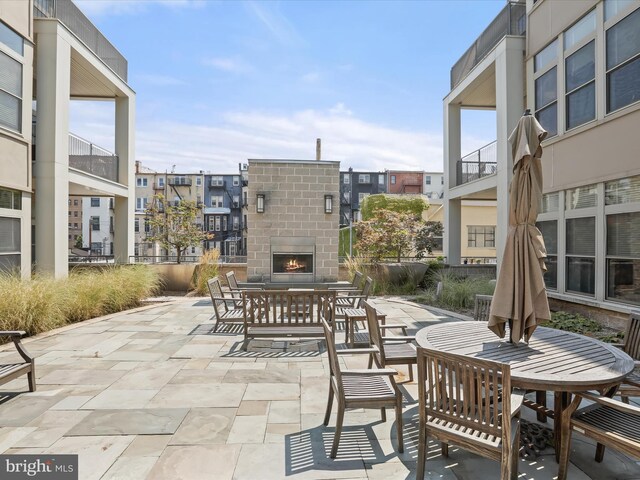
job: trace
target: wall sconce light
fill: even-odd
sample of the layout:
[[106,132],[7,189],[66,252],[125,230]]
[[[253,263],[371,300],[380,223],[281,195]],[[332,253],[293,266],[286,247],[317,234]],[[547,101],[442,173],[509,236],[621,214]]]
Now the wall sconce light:
[[328,214],[332,213],[333,205],[333,196],[331,195],[325,195],[324,198],[324,205],[325,213]]
[[263,194],[257,194],[257,202],[256,209],[257,213],[264,213],[265,209],[265,195]]

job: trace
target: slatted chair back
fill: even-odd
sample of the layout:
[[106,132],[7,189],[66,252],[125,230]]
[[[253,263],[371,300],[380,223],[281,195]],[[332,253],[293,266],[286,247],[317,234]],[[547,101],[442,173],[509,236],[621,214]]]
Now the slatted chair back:
[[377,312],[366,300],[363,304],[366,314],[369,333],[369,338],[371,346],[376,347],[379,352],[374,354],[377,360],[376,365],[384,365],[385,352],[384,351],[384,343],[378,321]]
[[229,289],[233,291],[235,290],[239,290],[240,288],[236,279],[234,271],[230,271],[225,274],[229,288]]
[[479,295],[475,295],[474,316],[474,321],[485,321],[485,322],[489,320],[491,304],[493,296],[489,295]]
[[624,340],[624,351],[635,360],[640,360],[640,310],[635,310],[630,313],[629,320]]
[[419,394],[420,406],[425,409],[427,416],[500,438],[502,434],[502,425],[509,427],[511,423],[510,416],[511,406],[509,393],[502,395],[502,413],[497,415],[495,410],[499,404],[500,398],[499,390],[502,386],[502,392],[511,392],[510,367],[506,364],[422,348],[418,348]]
[[219,320],[223,313],[229,310],[224,298],[219,278],[217,276],[209,279],[207,283],[212,301],[217,320]]
[[352,280],[351,285],[352,287],[359,288],[360,285],[362,281],[363,275],[361,272],[357,271],[355,271],[354,276]]
[[365,280],[363,288],[359,298],[355,308],[363,308],[363,303],[367,300],[369,295],[370,295],[373,284],[373,280],[371,277],[367,276]]
[[322,319],[322,325],[324,330],[325,338],[330,370],[330,374],[335,380],[335,385],[337,389],[337,395],[339,399],[343,394],[343,386],[339,362],[336,347],[333,331],[329,323]]
[[245,290],[243,296],[246,320],[256,326],[262,325],[277,325],[283,327],[291,326],[291,327],[311,325],[319,325],[320,320],[324,319],[333,324],[335,313],[335,299],[336,293],[332,291],[315,290],[310,291],[272,290]]

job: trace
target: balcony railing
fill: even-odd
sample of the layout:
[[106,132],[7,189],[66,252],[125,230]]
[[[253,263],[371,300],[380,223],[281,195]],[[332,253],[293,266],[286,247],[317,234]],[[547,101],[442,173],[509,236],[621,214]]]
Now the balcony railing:
[[118,156],[79,137],[73,134],[69,134],[69,166],[76,169],[110,180],[118,183],[118,176],[119,160]]
[[168,181],[169,185],[174,186],[191,186],[192,184],[192,179],[189,177],[183,177],[178,176],[174,177],[170,177]]
[[463,157],[457,164],[457,185],[461,185],[480,178],[495,174],[497,171],[497,148],[496,141],[495,141]]
[[39,18],[56,18],[68,28],[106,65],[124,81],[127,82],[128,70],[127,60],[122,55],[106,38],[97,28],[81,11],[71,0],[34,0],[34,17]]
[[517,36],[524,36],[526,28],[526,14],[524,2],[509,2],[470,47],[462,56],[451,69],[451,89],[453,90],[468,74],[499,42],[503,38],[508,35]]

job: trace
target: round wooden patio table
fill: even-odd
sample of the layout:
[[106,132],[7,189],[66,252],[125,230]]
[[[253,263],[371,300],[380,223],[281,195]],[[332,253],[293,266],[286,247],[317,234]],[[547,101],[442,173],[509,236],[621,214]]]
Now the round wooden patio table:
[[515,345],[506,340],[509,336],[508,331],[504,339],[500,339],[487,328],[486,322],[467,322],[444,323],[420,329],[416,335],[416,342],[421,347],[510,364],[512,386],[535,391],[553,391],[555,395],[554,410],[544,412],[554,418],[554,429],[556,436],[556,459],[559,454],[560,426],[561,412],[569,406],[571,393],[587,390],[597,390],[612,396],[622,379],[634,370],[633,359],[616,347],[585,336],[550,328],[537,327],[528,344],[522,343]]

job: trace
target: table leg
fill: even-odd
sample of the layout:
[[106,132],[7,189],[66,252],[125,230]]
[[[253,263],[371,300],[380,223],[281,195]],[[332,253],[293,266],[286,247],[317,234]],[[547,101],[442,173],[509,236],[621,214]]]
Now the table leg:
[[554,441],[556,462],[559,463],[560,457],[560,452],[562,432],[562,417],[564,410],[568,407],[571,402],[571,394],[567,392],[554,392]]
[[344,325],[345,333],[345,345],[349,345],[349,328],[350,320],[348,315],[345,315]]

